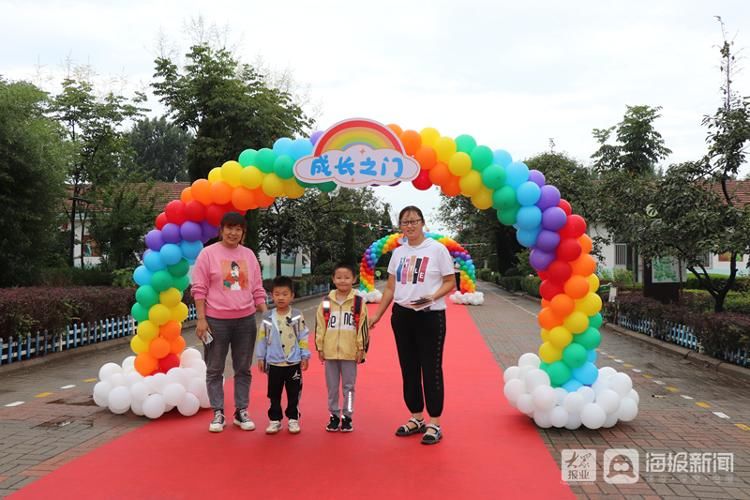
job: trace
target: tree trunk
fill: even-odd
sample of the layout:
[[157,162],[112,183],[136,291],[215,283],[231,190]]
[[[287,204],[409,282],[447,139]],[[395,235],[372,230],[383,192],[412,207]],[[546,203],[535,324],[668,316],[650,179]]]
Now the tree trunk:
[[69,221],[70,223],[70,237],[69,260],[71,267],[74,267],[75,262],[74,261],[75,237],[76,231],[75,232],[76,209],[77,204],[76,195],[76,189],[74,189],[74,193],[72,198],[72,202]]
[[282,275],[281,269],[282,251],[282,238],[280,233],[277,237],[276,252],[276,275],[277,277]]

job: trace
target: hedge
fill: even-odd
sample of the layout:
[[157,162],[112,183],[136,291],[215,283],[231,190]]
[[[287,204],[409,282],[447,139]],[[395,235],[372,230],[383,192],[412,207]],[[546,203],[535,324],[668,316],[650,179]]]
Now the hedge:
[[[736,280],[731,289],[733,291],[750,293],[750,277],[743,276],[741,277],[736,277]],[[683,288],[687,290],[706,290],[692,273],[689,274]],[[727,275],[709,274],[709,276],[714,283],[719,289],[726,285]]]

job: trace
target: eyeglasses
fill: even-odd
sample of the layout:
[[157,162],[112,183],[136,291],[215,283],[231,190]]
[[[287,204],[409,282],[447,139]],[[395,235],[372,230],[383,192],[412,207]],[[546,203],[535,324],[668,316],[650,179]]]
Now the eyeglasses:
[[422,219],[417,219],[413,220],[403,220],[400,222],[400,226],[417,226],[421,221],[422,223]]

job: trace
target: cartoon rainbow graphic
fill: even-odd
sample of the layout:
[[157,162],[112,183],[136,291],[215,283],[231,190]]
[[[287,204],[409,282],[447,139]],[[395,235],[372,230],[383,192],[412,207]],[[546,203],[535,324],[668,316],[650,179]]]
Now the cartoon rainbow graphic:
[[364,145],[374,149],[391,149],[405,155],[405,151],[399,138],[391,129],[375,121],[366,119],[349,119],[340,122],[331,127],[321,136],[316,145],[313,155],[318,157],[327,151],[334,150],[343,151],[350,146],[359,145]]

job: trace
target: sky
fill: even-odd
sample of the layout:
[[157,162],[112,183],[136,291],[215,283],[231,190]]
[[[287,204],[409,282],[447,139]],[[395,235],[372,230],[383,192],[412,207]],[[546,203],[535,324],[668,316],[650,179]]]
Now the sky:
[[[291,73],[307,112],[317,120],[316,129],[324,129],[345,118],[363,117],[416,130],[434,126],[445,136],[472,135],[478,143],[507,150],[518,160],[550,150],[550,138],[558,150],[586,164],[597,147],[591,130],[612,126],[621,121],[627,105],[661,106],[662,117],[654,124],[673,153],[663,165],[700,158],[705,152],[706,129],[700,126],[703,115],[712,114],[720,103],[719,45],[722,41],[721,27],[714,16],[721,15],[744,70],[735,76],[733,86],[744,95],[750,95],[750,72],[747,48],[750,44],[750,1],[520,1],[390,1],[367,2],[323,0],[229,1],[16,1],[0,0],[0,75],[9,80],[28,79],[53,92],[69,64],[88,65],[96,72],[98,89],[126,92],[148,89],[157,55],[168,53],[180,58],[195,39],[194,20],[203,19],[204,38],[216,33],[243,63],[261,63],[274,74]],[[434,216],[440,199],[436,188],[423,192],[405,185],[375,188],[379,197],[392,205],[395,212],[409,203],[423,207],[430,229],[441,230]],[[148,103],[156,114],[164,111],[153,97]]]

